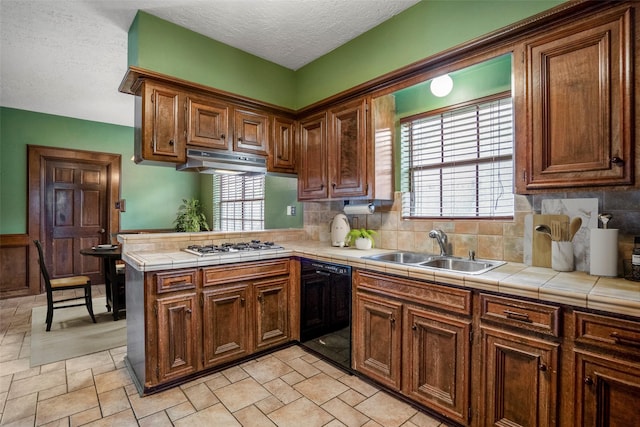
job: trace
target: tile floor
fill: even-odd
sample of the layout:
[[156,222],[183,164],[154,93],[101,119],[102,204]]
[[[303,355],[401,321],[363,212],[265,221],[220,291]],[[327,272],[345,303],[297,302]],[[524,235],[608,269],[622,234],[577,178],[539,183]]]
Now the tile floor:
[[[291,427],[386,426],[419,427],[441,426],[439,422],[354,376],[345,373],[297,346],[293,346],[157,394],[140,398],[124,365],[126,346],[32,368],[30,362],[31,308],[46,304],[45,295],[0,300],[0,425],[5,426],[173,426],[270,426]],[[104,293],[98,286],[93,297]]]

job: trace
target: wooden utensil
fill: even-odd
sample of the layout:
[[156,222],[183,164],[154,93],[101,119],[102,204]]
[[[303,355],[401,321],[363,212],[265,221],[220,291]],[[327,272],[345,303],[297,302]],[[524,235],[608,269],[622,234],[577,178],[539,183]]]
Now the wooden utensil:
[[556,241],[560,241],[563,240],[562,231],[562,224],[558,221],[552,221],[550,226],[551,230],[551,236],[552,240]]
[[570,218],[566,215],[558,214],[534,214],[532,217],[531,224],[532,246],[531,265],[535,266],[551,268],[551,241],[550,236],[540,232],[535,232],[535,227],[541,225],[548,225],[555,220],[561,223],[568,223]]
[[576,217],[572,219],[570,223],[569,240],[570,241],[572,241],[575,235],[579,230],[581,227],[582,223],[582,219],[580,217]]

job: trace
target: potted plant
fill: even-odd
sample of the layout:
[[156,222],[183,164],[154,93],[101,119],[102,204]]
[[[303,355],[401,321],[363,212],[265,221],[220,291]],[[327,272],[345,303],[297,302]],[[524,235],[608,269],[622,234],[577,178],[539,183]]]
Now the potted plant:
[[210,231],[205,216],[202,212],[199,200],[195,199],[183,199],[183,204],[179,207],[177,217],[175,221],[176,226],[175,229],[179,232],[198,232],[202,230]]
[[351,245],[352,241],[358,249],[371,249],[374,245],[374,240],[373,235],[377,234],[374,230],[370,230],[363,228],[358,229],[353,229],[347,234],[346,243]]

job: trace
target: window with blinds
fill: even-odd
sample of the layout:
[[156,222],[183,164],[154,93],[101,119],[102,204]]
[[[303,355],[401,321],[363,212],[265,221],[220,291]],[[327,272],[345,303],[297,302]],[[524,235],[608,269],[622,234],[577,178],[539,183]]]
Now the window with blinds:
[[213,175],[213,225],[215,231],[229,231],[260,230],[264,229],[264,201],[265,175],[248,176],[220,175]]
[[512,217],[514,212],[513,181],[513,118],[511,97],[503,95],[499,97],[486,98],[463,106],[433,113],[425,113],[401,119],[401,155],[403,202],[403,217],[452,218],[487,218]]

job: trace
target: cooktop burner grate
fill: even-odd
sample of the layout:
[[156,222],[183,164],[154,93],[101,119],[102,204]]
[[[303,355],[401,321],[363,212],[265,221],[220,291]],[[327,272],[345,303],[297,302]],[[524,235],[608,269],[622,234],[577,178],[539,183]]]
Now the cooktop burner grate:
[[258,240],[253,240],[249,242],[240,242],[236,243],[228,242],[222,243],[218,245],[213,244],[209,245],[191,245],[182,250],[184,251],[199,256],[203,256],[221,254],[230,252],[249,251],[271,250],[276,249],[283,249],[283,247],[272,242],[262,242]]

